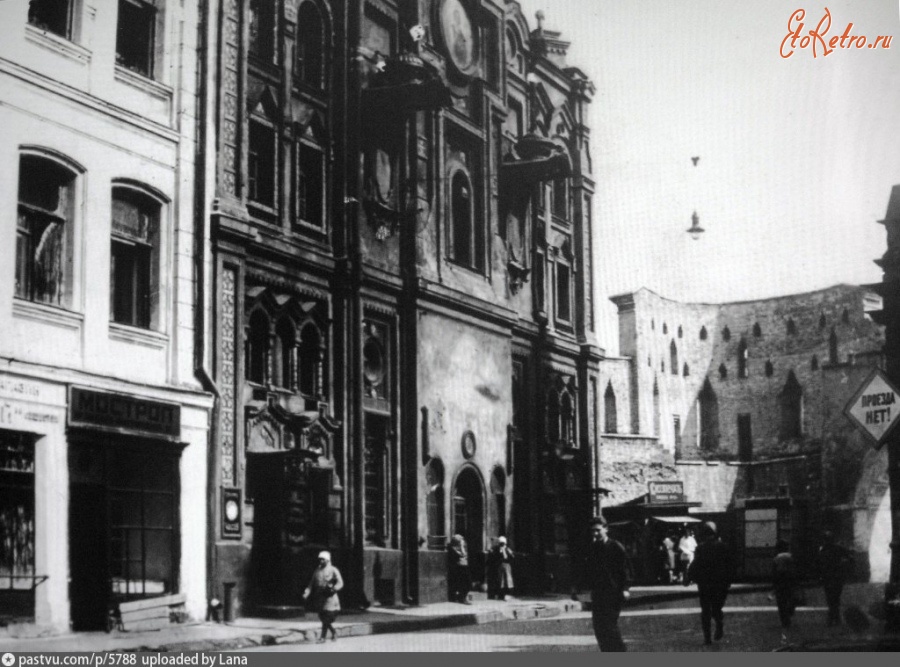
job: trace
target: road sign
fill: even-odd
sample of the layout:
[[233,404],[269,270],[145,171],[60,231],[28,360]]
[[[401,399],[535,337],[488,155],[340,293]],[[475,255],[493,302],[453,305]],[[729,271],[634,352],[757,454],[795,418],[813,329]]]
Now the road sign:
[[900,420],[900,391],[893,386],[881,370],[876,369],[862,384],[845,408],[844,412],[862,431],[868,435],[877,449],[883,444],[889,434]]

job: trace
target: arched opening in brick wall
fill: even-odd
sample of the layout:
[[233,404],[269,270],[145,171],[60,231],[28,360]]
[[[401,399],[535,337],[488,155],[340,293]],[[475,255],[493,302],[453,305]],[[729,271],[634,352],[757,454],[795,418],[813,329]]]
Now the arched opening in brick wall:
[[780,439],[788,439],[802,437],[802,412],[803,390],[792,369],[789,373],[787,380],[779,396],[780,420]]
[[707,378],[698,397],[700,430],[700,448],[704,450],[716,450],[719,445],[720,434],[718,401],[717,396],[708,378]]
[[604,396],[605,433],[617,433],[617,406],[615,393],[610,381],[607,387]]

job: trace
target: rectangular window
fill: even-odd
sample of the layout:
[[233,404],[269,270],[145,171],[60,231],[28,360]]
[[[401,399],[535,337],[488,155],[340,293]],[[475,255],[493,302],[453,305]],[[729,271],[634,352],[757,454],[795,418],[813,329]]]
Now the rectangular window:
[[270,208],[274,208],[275,198],[276,150],[274,129],[260,122],[251,120],[249,124],[248,186],[248,200]]
[[72,0],[30,0],[28,12],[28,23],[37,28],[58,35],[67,39],[71,39],[72,14]]
[[153,4],[139,0],[119,0],[119,6],[116,51],[116,60],[117,64],[127,69],[152,78],[154,73],[155,38],[156,16],[157,11]]
[[35,581],[35,487],[34,442],[30,435],[0,430],[0,537],[0,617],[34,618],[34,599],[32,591]]
[[111,322],[150,329],[151,323],[154,251],[153,244],[157,235],[160,206],[156,201],[142,194],[123,188],[116,188],[113,194],[113,210],[110,271],[110,296]]
[[297,216],[299,220],[309,225],[320,227],[324,227],[324,162],[321,150],[306,144],[300,143],[297,148],[298,153],[297,176]]
[[390,466],[387,418],[375,415],[367,414],[365,418],[364,482],[365,520],[365,537],[367,543],[379,546],[387,546],[389,535],[388,511],[390,506],[389,495]]
[[553,215],[562,219],[568,219],[568,185],[566,179],[558,179],[553,182]]
[[745,547],[752,548],[774,547],[778,536],[778,509],[747,509],[745,513]]
[[18,216],[17,221],[15,295],[19,298],[59,306],[67,305],[70,256],[69,222],[71,217],[74,175],[56,163],[36,156],[27,155],[20,159]]
[[274,58],[274,44],[276,21],[276,3],[269,0],[249,0],[248,14],[249,50],[250,55],[270,63]]
[[752,455],[753,447],[751,425],[751,414],[739,414],[737,418],[738,436],[738,457],[740,461],[748,462],[752,460]]
[[567,322],[571,322],[571,273],[569,268],[566,264],[556,263],[556,297],[557,319]]
[[680,415],[673,415],[673,421],[674,439],[676,451],[681,451],[682,445],[682,437],[681,420]]

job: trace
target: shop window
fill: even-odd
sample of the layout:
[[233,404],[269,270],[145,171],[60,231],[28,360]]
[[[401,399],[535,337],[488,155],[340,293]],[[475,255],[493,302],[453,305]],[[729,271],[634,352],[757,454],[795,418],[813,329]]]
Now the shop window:
[[161,205],[157,200],[141,192],[125,187],[114,187],[112,196],[111,254],[110,267],[110,317],[112,322],[150,329],[152,323],[154,306],[157,300],[158,286],[158,243]]
[[248,164],[248,189],[247,196],[251,202],[265,206],[271,209],[275,207],[277,153],[276,148],[276,135],[273,127],[259,120],[251,119],[249,123]]
[[676,344],[673,339],[670,343],[670,367],[672,375],[678,375],[678,353]]
[[317,89],[323,88],[325,78],[324,74],[325,38],[324,27],[320,11],[313,1],[306,1],[299,6],[297,14],[297,35],[295,76],[298,81],[307,86]]
[[708,451],[717,449],[719,445],[720,432],[719,425],[719,409],[717,396],[708,378],[707,377],[698,398],[700,417],[700,448]]
[[366,543],[379,546],[388,546],[389,534],[388,512],[390,507],[390,499],[389,494],[391,474],[388,434],[388,418],[366,413],[364,422],[365,434],[364,461],[364,526]]
[[18,190],[18,209],[16,251],[15,296],[26,300],[60,306],[71,306],[72,248],[75,174],[55,161],[29,154],[21,156]]
[[269,319],[262,311],[257,310],[250,316],[247,338],[247,350],[245,366],[247,380],[259,384],[266,384],[268,377],[268,362],[270,342]]
[[780,437],[784,439],[799,438],[802,434],[802,407],[803,391],[793,371],[790,371],[786,382],[779,396],[780,420]]
[[748,378],[748,347],[746,341],[742,338],[739,344],[737,355],[738,359],[738,378]]
[[248,48],[250,55],[270,64],[274,59],[276,26],[276,11],[279,4],[270,0],[249,0],[247,17],[249,38]]
[[556,313],[557,319],[566,322],[571,322],[571,271],[568,265],[561,262],[557,262],[556,267]]
[[432,550],[443,550],[446,544],[445,521],[445,473],[443,463],[438,459],[433,459],[428,463],[425,474],[427,487],[426,502],[426,507],[428,530],[427,547]]
[[72,37],[72,26],[75,0],[29,0],[28,7],[28,23],[35,27],[68,39]]
[[276,353],[275,366],[278,373],[275,384],[284,388],[295,389],[297,385],[295,371],[296,343],[295,330],[292,322],[287,318],[281,318],[276,327]]
[[154,76],[154,63],[156,48],[155,42],[156,36],[157,10],[153,3],[142,0],[118,0],[118,21],[116,47],[116,63],[125,68],[151,78]]
[[617,404],[615,392],[610,381],[604,395],[605,432],[612,434],[618,433],[617,418]]
[[316,396],[320,393],[319,389],[321,373],[322,354],[321,345],[321,336],[317,327],[310,322],[302,328],[298,357],[299,365],[299,375],[298,386],[301,393],[310,396]]
[[834,328],[832,328],[829,338],[829,364],[838,364],[839,362],[838,339]]
[[35,494],[34,441],[31,436],[16,432],[0,430],[0,617],[34,618],[34,599],[30,593],[35,583]]
[[304,224],[319,228],[324,227],[325,213],[325,163],[322,150],[317,146],[302,141],[297,144],[297,218]]

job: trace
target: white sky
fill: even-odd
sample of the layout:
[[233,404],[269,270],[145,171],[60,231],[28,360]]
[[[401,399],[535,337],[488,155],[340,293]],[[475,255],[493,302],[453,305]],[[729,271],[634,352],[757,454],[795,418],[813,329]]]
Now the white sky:
[[[897,0],[739,0],[520,0],[531,29],[536,28],[535,10],[546,13],[544,26],[572,42],[567,62],[585,71],[597,88],[591,117],[592,151],[597,190],[594,204],[601,345],[611,354],[618,350],[615,310],[607,297],[645,286],[669,298],[690,301],[734,301],[807,291],[842,282],[858,284],[880,281],[881,271],[872,261],[885,253],[885,228],[875,223],[885,216],[891,186],[900,182],[900,13]],[[806,31],[817,26],[827,6],[833,19],[827,37],[841,34],[852,21],[851,35],[896,36],[889,49],[837,50],[814,58],[810,47],[784,60],[779,52],[792,12],[806,9]],[[695,242],[685,232],[695,209],[706,232]],[[694,168],[690,157],[701,156]]]

